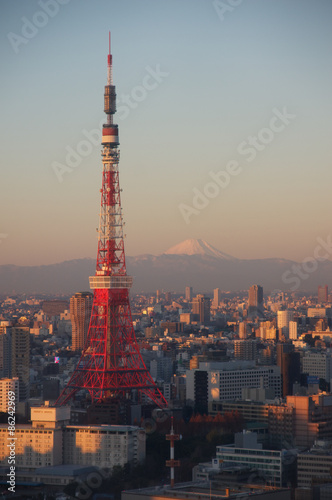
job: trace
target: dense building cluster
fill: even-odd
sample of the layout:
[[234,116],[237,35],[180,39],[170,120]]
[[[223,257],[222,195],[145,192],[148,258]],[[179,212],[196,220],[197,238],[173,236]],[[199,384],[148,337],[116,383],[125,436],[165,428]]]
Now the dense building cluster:
[[[330,387],[332,376],[332,360],[331,341],[332,309],[327,287],[320,287],[316,297],[280,292],[264,296],[262,286],[254,285],[247,291],[232,293],[216,289],[209,294],[195,293],[189,285],[183,294],[158,290],[154,293],[133,295],[131,306],[134,326],[141,354],[148,370],[169,404],[169,412],[179,413],[186,408],[203,419],[232,414],[241,415],[244,425],[244,433],[236,434],[234,444],[217,447],[210,463],[201,464],[193,469],[194,481],[225,481],[231,472],[237,479],[253,470],[258,471],[266,485],[283,488],[296,485],[298,490],[315,491],[323,477],[325,486],[331,480],[332,402]],[[70,297],[3,297],[1,304],[0,337],[0,409],[6,414],[9,390],[16,394],[16,412],[18,423],[17,465],[25,471],[22,477],[35,478],[42,473],[51,485],[52,479],[51,469],[43,472],[41,468],[77,466],[77,478],[85,467],[106,467],[109,472],[116,466],[143,461],[145,454],[145,428],[140,426],[146,417],[145,406],[150,402],[144,399],[135,403],[110,401],[106,404],[87,405],[83,395],[78,395],[71,408],[56,409],[52,407],[76,366],[86,340],[93,297],[89,292],[79,292]],[[8,454],[6,447],[6,424],[1,424],[0,459],[5,473]],[[65,483],[73,477],[68,468]],[[44,421],[40,416],[39,411],[46,411]],[[136,444],[130,443],[135,436]]]

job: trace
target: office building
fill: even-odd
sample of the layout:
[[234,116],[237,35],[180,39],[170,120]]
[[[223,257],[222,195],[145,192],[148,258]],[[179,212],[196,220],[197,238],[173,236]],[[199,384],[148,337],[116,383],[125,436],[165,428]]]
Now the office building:
[[263,449],[261,444],[257,442],[257,433],[245,432],[235,434],[235,442],[233,445],[217,446],[215,463],[220,464],[220,468],[223,469],[234,467],[248,467],[252,470],[257,470],[260,478],[264,479],[266,485],[281,487],[284,483],[283,476],[285,472],[285,452],[274,450],[267,450]]
[[150,361],[150,373],[153,379],[162,381],[166,382],[170,382],[173,374],[173,362],[171,358],[163,356],[163,357],[160,356]]
[[[331,441],[320,440],[316,442],[310,450],[299,454],[297,461],[297,471],[298,487],[303,488],[311,488],[313,485],[321,483],[332,483],[332,450]],[[331,496],[327,496],[323,498],[331,498]],[[332,490],[329,491],[330,495],[332,494]]]
[[192,310],[194,317],[194,319],[200,323],[201,324],[208,324],[210,321],[210,298],[209,298],[204,295],[200,294],[193,298],[192,306]]
[[63,451],[63,464],[90,465],[95,465],[112,470],[116,466],[124,467],[127,463],[137,465],[145,459],[145,431],[137,427],[129,426],[104,425],[78,426],[67,425],[63,431],[64,444]]
[[303,353],[302,363],[303,367],[302,372],[312,377],[323,378],[326,382],[330,383],[330,379],[332,378],[332,358],[330,353],[323,352],[317,351],[307,351]]
[[89,327],[90,320],[93,300],[93,294],[89,292],[79,292],[72,296],[70,300],[70,309],[72,328],[72,350],[75,351],[79,350],[83,350],[86,340]]
[[328,285],[323,285],[325,286],[318,286],[318,303],[320,304],[324,304],[328,302]]
[[19,381],[18,376],[14,378],[4,378],[0,379],[0,412],[7,413],[9,408],[8,404],[9,400],[12,403],[10,407],[16,411],[16,404],[18,400],[19,390]]
[[[128,463],[136,465],[145,459],[145,431],[138,427],[123,425],[69,425],[70,415],[70,407],[66,406],[60,407],[44,407],[31,407],[31,425],[17,425],[15,430],[16,442],[16,466],[27,470],[42,467],[62,465],[95,465],[110,470],[116,466],[123,466]],[[0,424],[0,465],[8,465],[9,449],[7,445],[8,429],[8,424]]]
[[295,352],[293,344],[285,343],[277,343],[277,364],[280,368],[282,380],[282,396],[291,395],[293,392],[293,384],[300,381],[301,368],[300,361],[300,352]]
[[296,321],[290,321],[289,324],[289,339],[293,340],[297,340],[298,336],[298,325]]
[[[273,389],[274,397],[281,397],[281,381],[280,368],[275,366],[264,367],[255,365],[254,361],[233,361],[231,362],[199,362],[199,369],[189,370],[186,371],[186,386],[187,398],[197,402],[201,398],[209,403],[215,401],[242,399],[242,388],[268,388]],[[197,372],[200,372],[200,377],[199,384],[197,377]]]
[[187,286],[185,289],[185,297],[186,301],[191,302],[193,297],[193,287]]
[[30,333],[28,327],[12,327],[11,332],[11,378],[18,377],[19,379],[19,401],[25,401],[29,396],[30,363]]
[[249,360],[249,361],[253,360],[257,360],[257,342],[258,341],[249,339],[250,340],[234,340],[234,355],[235,359],[242,360]]
[[263,289],[264,288],[259,285],[253,285],[249,288],[248,301],[248,315],[251,316],[260,316],[260,317],[264,316],[263,295]]
[[243,340],[247,339],[247,323],[245,322],[240,322],[239,325],[239,339]]
[[285,338],[289,338],[289,324],[294,318],[294,312],[289,310],[279,310],[277,313],[277,326],[279,330],[279,333],[283,335]]
[[[69,423],[70,417],[70,407],[52,407],[31,407],[31,425],[16,425],[15,434],[16,439],[15,458],[17,467],[28,469],[34,469],[38,467],[61,465],[63,460],[63,433],[62,426]],[[8,426],[4,424],[0,424],[0,463],[5,466],[8,462],[8,457],[9,451],[7,444]]]
[[213,296],[212,307],[216,309],[218,308],[221,300],[221,292],[219,288],[217,288],[213,290]]
[[310,306],[307,311],[307,317],[310,318],[326,318],[326,308],[318,307],[314,307],[310,308]]
[[286,406],[294,408],[294,414],[295,418],[294,425],[294,446],[306,448],[313,446],[316,439],[331,439],[332,433],[332,395],[323,393],[321,394],[306,396],[286,396]]
[[1,322],[0,327],[0,378],[7,378],[11,376],[11,327],[8,325],[4,325],[5,322]]

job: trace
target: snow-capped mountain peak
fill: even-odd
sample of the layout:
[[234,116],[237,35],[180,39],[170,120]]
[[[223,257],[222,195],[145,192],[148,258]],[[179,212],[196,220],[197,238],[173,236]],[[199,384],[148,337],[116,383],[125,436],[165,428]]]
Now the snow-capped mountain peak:
[[236,260],[235,258],[218,250],[203,240],[199,239],[188,239],[170,248],[163,253],[170,255],[205,255],[223,259],[228,260]]

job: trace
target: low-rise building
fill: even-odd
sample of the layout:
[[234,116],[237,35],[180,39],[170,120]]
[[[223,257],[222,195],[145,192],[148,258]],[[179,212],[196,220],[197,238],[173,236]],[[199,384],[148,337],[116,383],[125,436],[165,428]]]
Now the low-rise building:
[[[31,408],[31,425],[16,425],[14,448],[16,465],[27,470],[33,470],[39,467],[46,467],[62,465],[93,466],[104,467],[110,470],[116,466],[123,466],[127,463],[137,464],[145,460],[145,431],[139,427],[123,425],[69,425],[70,417],[70,407],[53,407],[43,406]],[[7,467],[11,449],[8,445],[10,436],[7,424],[0,424],[0,465]]]

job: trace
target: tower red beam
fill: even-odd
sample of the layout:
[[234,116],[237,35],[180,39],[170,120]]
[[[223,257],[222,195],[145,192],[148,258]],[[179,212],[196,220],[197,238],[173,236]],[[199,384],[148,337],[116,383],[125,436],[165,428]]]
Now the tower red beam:
[[108,122],[103,126],[102,137],[102,162],[103,166],[101,196],[101,207],[98,234],[98,246],[95,275],[90,278],[90,286],[94,291],[92,311],[86,343],[79,362],[68,383],[56,401],[56,405],[65,405],[80,389],[86,389],[90,394],[92,402],[100,401],[111,398],[132,398],[135,391],[140,399],[143,393],[158,406],[162,408],[167,406],[167,402],[155,384],[141,357],[133,326],[129,300],[129,290],[132,285],[132,276],[127,276],[123,236],[123,221],[120,196],[119,173],[119,147],[118,125],[113,124],[113,116],[116,111],[116,95],[112,72],[112,56],[110,50],[110,33],[109,36],[108,73],[104,96],[104,109]]

